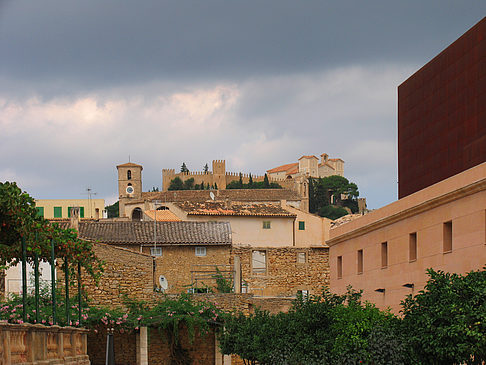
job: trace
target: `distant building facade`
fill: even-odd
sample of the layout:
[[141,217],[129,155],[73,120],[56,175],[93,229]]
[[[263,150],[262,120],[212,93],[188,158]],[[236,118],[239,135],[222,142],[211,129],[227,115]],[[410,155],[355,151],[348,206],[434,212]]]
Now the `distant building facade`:
[[105,203],[104,199],[37,199],[35,201],[37,210],[39,215],[47,219],[56,219],[54,218],[64,219],[70,217],[70,208],[76,207],[80,207],[80,218],[86,218],[99,219],[103,218],[103,212],[105,208]]
[[268,176],[268,177],[276,181],[289,180],[296,179],[300,177],[305,177],[320,178],[335,175],[344,176],[344,162],[342,159],[338,158],[329,159],[328,154],[323,153],[320,160],[314,155],[300,157],[298,161],[299,162],[282,165],[266,171]]

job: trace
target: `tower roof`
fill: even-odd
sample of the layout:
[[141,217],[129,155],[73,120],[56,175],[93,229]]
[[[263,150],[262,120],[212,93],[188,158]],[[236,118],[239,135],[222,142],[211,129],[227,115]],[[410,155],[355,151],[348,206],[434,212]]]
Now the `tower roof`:
[[142,165],[137,164],[129,162],[130,163],[126,163],[122,164],[116,166],[118,170],[119,167],[138,167],[142,169],[143,169]]

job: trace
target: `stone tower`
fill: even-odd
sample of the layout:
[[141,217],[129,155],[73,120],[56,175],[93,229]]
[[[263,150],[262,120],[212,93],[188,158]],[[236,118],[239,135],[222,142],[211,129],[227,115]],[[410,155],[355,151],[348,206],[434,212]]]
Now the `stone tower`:
[[125,205],[128,201],[132,200],[141,199],[142,195],[142,174],[143,166],[133,163],[126,163],[117,166],[118,174],[119,207],[119,217],[125,217]]
[[213,159],[212,164],[213,184],[216,183],[219,190],[220,189],[225,189],[226,187],[226,175],[225,164],[225,160],[214,160]]

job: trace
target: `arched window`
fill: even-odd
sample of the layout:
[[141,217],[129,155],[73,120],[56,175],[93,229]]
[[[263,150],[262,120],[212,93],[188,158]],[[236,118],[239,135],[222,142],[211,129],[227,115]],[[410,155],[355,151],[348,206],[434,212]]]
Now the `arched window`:
[[132,212],[132,221],[141,221],[142,219],[142,210],[139,208],[135,208]]
[[127,173],[127,180],[131,180],[132,176],[131,170],[128,170]]

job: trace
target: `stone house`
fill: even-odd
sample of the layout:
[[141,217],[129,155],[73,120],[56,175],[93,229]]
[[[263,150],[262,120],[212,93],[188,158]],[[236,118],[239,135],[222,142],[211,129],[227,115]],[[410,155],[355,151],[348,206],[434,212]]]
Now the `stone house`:
[[[209,288],[216,290],[216,278],[222,278],[233,285],[233,289],[236,293],[245,292],[263,296],[295,296],[299,289],[318,294],[328,283],[328,247],[322,244],[303,247],[288,245],[233,245],[231,227],[229,222],[197,221],[165,222],[103,222],[79,222],[79,237],[87,240],[100,242],[96,252],[104,259],[114,260],[112,256],[117,256],[116,263],[109,267],[114,276],[110,278],[108,291],[116,297],[123,291],[130,293],[130,287],[136,282],[125,281],[123,276],[131,276],[134,271],[141,275],[137,280],[143,282],[138,287],[148,291],[150,287],[149,281],[159,291],[172,294]],[[134,264],[142,259],[142,263]],[[154,236],[157,242],[154,246]]]

